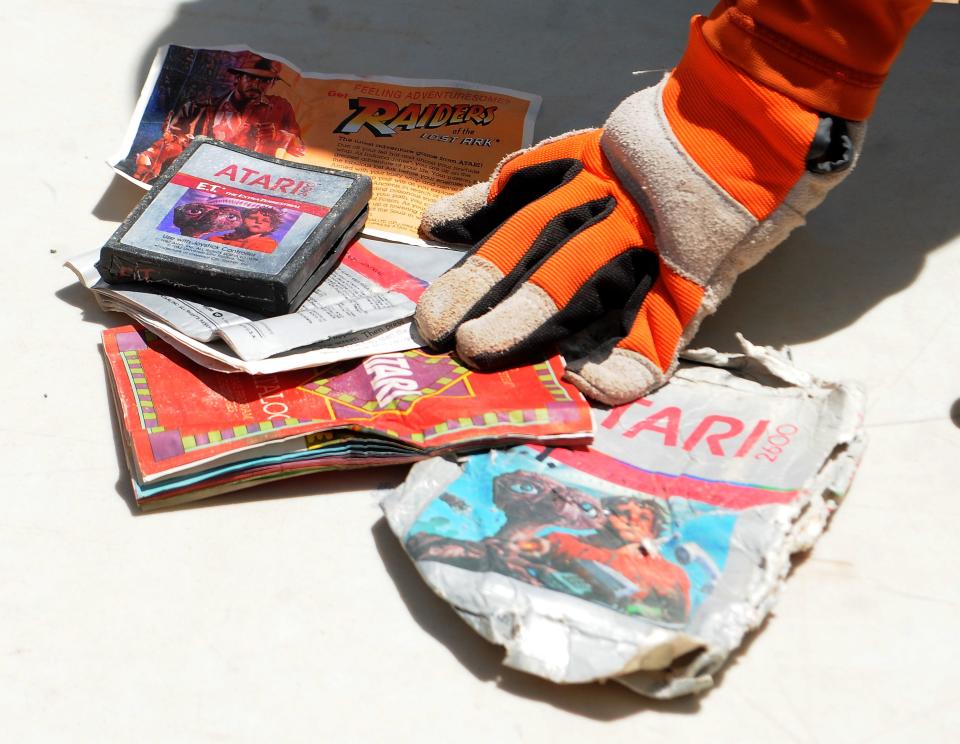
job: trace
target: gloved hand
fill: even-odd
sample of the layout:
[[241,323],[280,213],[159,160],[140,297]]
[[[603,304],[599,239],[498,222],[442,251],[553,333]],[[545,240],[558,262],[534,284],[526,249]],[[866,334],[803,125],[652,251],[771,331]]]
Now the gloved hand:
[[432,284],[420,299],[415,318],[420,333],[432,347],[455,346],[463,361],[483,369],[519,364],[560,348],[567,361],[566,377],[590,397],[613,406],[631,401],[665,382],[676,366],[678,353],[729,292],[737,276],[781,242],[848,172],[862,141],[865,126],[821,115],[748,77],[706,45],[695,18],[685,58],[661,84],[630,96],[614,111],[603,128],[566,134],[505,158],[489,182],[476,185],[438,202],[426,212],[421,228],[426,236],[444,242],[474,246],[462,262]]

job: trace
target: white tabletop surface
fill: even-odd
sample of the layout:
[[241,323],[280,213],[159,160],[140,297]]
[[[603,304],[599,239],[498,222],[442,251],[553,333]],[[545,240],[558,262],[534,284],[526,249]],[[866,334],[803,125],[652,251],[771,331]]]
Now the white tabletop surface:
[[0,192],[5,228],[0,437],[0,736],[5,741],[611,741],[817,742],[956,741],[960,724],[958,616],[960,557],[960,236],[959,10],[935,5],[913,34],[877,106],[861,167],[787,244],[741,280],[730,300],[701,332],[700,341],[732,350],[738,329],[756,343],[791,344],[801,365],[827,377],[860,379],[869,390],[869,449],[848,499],[817,546],[791,575],[774,614],[731,662],[715,689],[696,699],[652,704],[615,684],[560,687],[500,666],[500,650],[485,643],[427,590],[381,518],[375,490],[400,481],[404,469],[305,478],[200,506],[140,516],[132,502],[98,345],[101,331],[126,319],[101,312],[61,265],[68,256],[100,246],[142,194],[104,165],[121,138],[157,44],[244,43],[285,57],[310,71],[463,79],[539,93],[544,97],[537,138],[599,123],[623,96],[655,79],[630,72],[671,67],[684,46],[689,15],[708,6],[679,0],[590,2],[493,0],[317,1],[38,0],[4,4],[0,14],[5,63]]

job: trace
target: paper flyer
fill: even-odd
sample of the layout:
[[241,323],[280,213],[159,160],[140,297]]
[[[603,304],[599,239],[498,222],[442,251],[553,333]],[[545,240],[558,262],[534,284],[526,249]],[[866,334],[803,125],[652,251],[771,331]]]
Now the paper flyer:
[[272,156],[369,175],[375,184],[365,234],[406,242],[419,241],[417,230],[423,210],[437,199],[488,178],[503,156],[530,145],[541,98],[528,93],[458,81],[368,77],[302,72],[288,60],[237,46],[198,49],[169,44],[158,51],[121,147],[109,162],[119,173],[145,187],[197,136],[208,136]]

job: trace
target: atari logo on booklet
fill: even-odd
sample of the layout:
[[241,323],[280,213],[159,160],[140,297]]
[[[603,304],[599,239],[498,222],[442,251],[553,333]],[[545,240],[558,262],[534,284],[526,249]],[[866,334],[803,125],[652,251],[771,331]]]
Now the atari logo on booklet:
[[333,268],[348,244],[358,235],[366,219],[372,188],[369,176],[282,160],[207,138],[197,138],[157,179],[149,192],[102,248],[97,268],[104,280],[111,283],[146,283],[171,287],[189,294],[207,296],[268,315],[294,312]]

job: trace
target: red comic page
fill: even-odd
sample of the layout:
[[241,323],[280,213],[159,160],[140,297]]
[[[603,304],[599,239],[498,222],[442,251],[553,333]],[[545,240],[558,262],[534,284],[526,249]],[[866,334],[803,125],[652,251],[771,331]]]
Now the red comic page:
[[210,463],[265,444],[291,440],[291,450],[309,446],[302,437],[336,429],[354,431],[397,440],[429,452],[452,449],[482,441],[585,441],[593,432],[589,407],[579,391],[561,380],[563,368],[559,359],[495,373],[481,373],[467,368],[449,354],[433,354],[419,349],[376,356],[334,367],[257,376],[218,373],[196,365],[148,332],[128,325],[103,332],[103,346],[116,394],[122,426],[138,481],[145,482],[204,463]]

